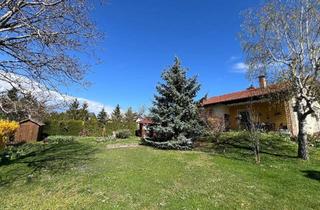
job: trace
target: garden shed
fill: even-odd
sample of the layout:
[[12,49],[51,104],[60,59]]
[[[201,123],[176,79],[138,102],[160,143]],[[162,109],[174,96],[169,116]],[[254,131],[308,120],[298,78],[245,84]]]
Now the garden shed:
[[15,135],[15,143],[27,142],[38,141],[40,140],[42,133],[42,129],[44,125],[44,123],[38,121],[30,118],[19,122],[19,127],[16,132]]
[[140,118],[136,121],[138,124],[138,130],[136,130],[136,136],[142,137],[143,138],[147,136],[149,136],[149,137],[153,135],[153,133],[148,132],[149,125],[150,126],[154,125],[154,123],[151,119],[147,118]]

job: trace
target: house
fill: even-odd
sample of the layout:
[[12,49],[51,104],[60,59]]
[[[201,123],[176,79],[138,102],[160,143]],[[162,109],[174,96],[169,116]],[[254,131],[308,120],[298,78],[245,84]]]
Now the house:
[[[267,130],[279,131],[280,130],[289,132],[294,136],[298,135],[298,122],[296,113],[293,110],[293,99],[288,100],[284,100],[279,97],[269,97],[271,94],[280,95],[286,91],[285,85],[268,85],[265,76],[259,76],[259,87],[257,88],[252,86],[245,90],[241,91],[213,97],[203,100],[202,104],[204,111],[204,115],[207,117],[216,118],[220,118],[223,123],[226,130],[233,129],[231,130],[245,129],[250,122],[252,122],[256,125]],[[318,111],[318,112],[307,117],[307,127],[306,129],[309,134],[320,132],[320,105]]]
[[19,122],[19,126],[20,125],[15,134],[14,141],[14,143],[18,143],[27,142],[37,141],[41,140],[42,129],[45,124],[36,120],[30,118]]

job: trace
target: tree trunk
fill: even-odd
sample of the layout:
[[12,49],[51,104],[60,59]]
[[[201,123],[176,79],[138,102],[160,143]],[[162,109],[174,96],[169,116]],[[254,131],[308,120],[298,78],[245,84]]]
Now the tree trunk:
[[308,148],[308,138],[307,134],[305,130],[305,126],[306,120],[304,118],[300,118],[299,116],[299,125],[298,142],[298,158],[300,158],[304,160],[308,160],[309,159]]

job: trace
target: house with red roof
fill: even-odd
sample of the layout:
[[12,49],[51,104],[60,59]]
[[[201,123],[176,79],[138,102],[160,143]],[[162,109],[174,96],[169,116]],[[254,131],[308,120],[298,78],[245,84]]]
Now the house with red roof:
[[[230,130],[246,129],[248,124],[252,121],[254,125],[266,130],[277,131],[285,131],[289,132],[294,136],[298,134],[298,123],[296,114],[293,110],[293,100],[284,100],[285,97],[269,97],[272,95],[276,95],[281,96],[281,93],[285,94],[286,89],[285,85],[268,85],[265,76],[259,76],[259,86],[258,88],[252,86],[245,90],[213,97],[203,100],[202,105],[204,109],[204,115],[208,118],[219,118],[224,125],[223,125],[226,130]],[[320,107],[318,112],[307,118],[307,132],[311,134],[313,133],[320,132]]]

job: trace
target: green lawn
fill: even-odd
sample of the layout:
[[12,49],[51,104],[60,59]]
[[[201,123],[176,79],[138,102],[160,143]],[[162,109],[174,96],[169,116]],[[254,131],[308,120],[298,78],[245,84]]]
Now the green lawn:
[[[79,138],[75,141],[69,141],[65,143],[30,145],[27,153],[13,160],[0,163],[0,209],[162,209],[256,209],[315,209],[320,208],[320,150],[312,149],[310,162],[304,162],[295,158],[296,150],[296,145],[288,140],[276,136],[264,135],[262,142],[262,161],[261,165],[256,165],[248,143],[241,133],[229,133],[222,136],[219,144],[203,143],[193,151],[164,151],[142,146],[129,148],[110,148],[110,143],[97,143],[94,138]],[[138,139],[132,138],[128,140],[118,140],[111,143],[119,145],[138,143]]]

